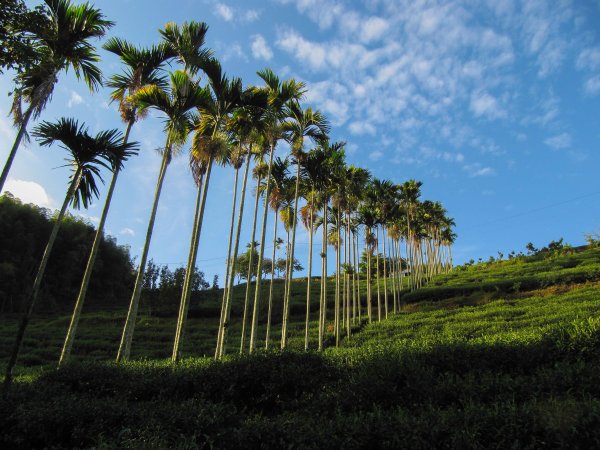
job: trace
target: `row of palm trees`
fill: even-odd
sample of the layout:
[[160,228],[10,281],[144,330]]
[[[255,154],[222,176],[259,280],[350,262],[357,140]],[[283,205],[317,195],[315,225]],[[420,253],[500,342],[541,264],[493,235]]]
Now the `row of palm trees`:
[[[420,182],[410,181],[400,186],[372,178],[367,170],[345,165],[344,143],[329,140],[330,124],[323,114],[301,104],[307,86],[293,79],[281,80],[270,68],[257,73],[264,85],[245,87],[239,78],[228,78],[212,52],[203,45],[208,27],[203,23],[168,24],[160,31],[161,43],[150,47],[138,47],[118,37],[109,39],[102,47],[120,58],[124,70],[104,81],[97,65],[99,58],[90,40],[102,37],[113,24],[89,4],[75,5],[69,0],[45,0],[48,26],[34,34],[36,65],[17,76],[12,113],[19,130],[0,180],[1,190],[30,119],[37,119],[51,97],[59,73],[71,67],[95,91],[102,83],[112,89],[111,97],[117,104],[126,132],[108,131],[92,136],[74,120],[64,118],[55,123],[44,122],[33,130],[42,145],[60,142],[71,153],[74,175],[42,260],[17,336],[5,379],[9,384],[59,223],[69,204],[85,206],[98,193],[95,182],[102,166],[112,171],[111,182],[59,362],[63,364],[68,361],[116,182],[123,163],[138,150],[137,144],[128,142],[131,128],[153,108],[163,117],[165,140],[145,241],[117,355],[117,362],[129,359],[147,258],[162,188],[170,162],[190,143],[190,167],[197,189],[194,222],[171,359],[179,361],[190,301],[191,282],[198,253],[213,165],[231,165],[235,170],[226,273],[215,353],[217,359],[226,353],[233,298],[234,276],[233,265],[238,257],[249,174],[255,179],[255,197],[247,280],[251,279],[253,266],[263,267],[269,207],[275,215],[273,237],[274,252],[278,241],[277,224],[280,218],[286,232],[286,273],[280,348],[288,346],[291,296],[298,218],[309,231],[305,348],[309,349],[310,295],[314,234],[320,226],[323,235],[318,349],[323,348],[327,315],[327,251],[330,244],[336,249],[336,271],[334,321],[337,344],[344,326],[349,336],[352,324],[362,317],[358,244],[362,229],[367,251],[367,317],[372,320],[371,258],[379,259],[379,248],[383,248],[383,303],[381,297],[377,263],[378,320],[388,313],[388,294],[394,295],[393,311],[398,309],[403,270],[411,270],[409,288],[417,288],[437,273],[451,268],[452,223],[439,203],[419,202]],[[257,349],[262,295],[260,269],[255,283],[246,283],[240,352],[253,352]],[[269,348],[274,297],[272,273],[268,299],[267,334],[264,347]],[[282,159],[275,156],[279,143],[285,141],[291,146],[290,155]],[[406,242],[405,268],[400,253],[401,241]],[[166,65],[177,68],[168,74]]]

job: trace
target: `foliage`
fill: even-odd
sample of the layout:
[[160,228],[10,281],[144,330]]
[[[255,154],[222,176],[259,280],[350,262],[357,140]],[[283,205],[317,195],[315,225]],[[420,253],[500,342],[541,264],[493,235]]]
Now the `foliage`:
[[38,6],[32,9],[28,9],[23,0],[5,0],[0,3],[0,41],[2,44],[0,47],[0,75],[6,70],[14,70],[19,73],[29,69],[38,62],[38,56],[35,51],[34,41],[31,32],[39,30],[46,25],[46,16],[47,12],[43,6]]
[[[31,204],[23,204],[9,193],[5,193],[0,200],[0,312],[16,312],[20,310],[30,287],[54,219],[51,211]],[[68,215],[64,220],[47,268],[47,273],[42,284],[40,309],[45,311],[64,310],[70,309],[79,289],[86,261],[95,233],[94,227],[83,219]],[[118,246],[115,239],[109,236],[105,236],[100,246],[98,258],[91,281],[90,294],[90,303],[96,307],[122,304],[123,299],[127,297],[133,280],[133,268],[128,247]]]

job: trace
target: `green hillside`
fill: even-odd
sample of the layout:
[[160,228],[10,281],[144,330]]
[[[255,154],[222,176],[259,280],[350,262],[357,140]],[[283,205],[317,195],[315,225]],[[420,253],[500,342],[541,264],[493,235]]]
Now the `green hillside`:
[[[403,310],[378,323],[356,325],[352,337],[344,339],[340,349],[331,345],[322,353],[302,351],[302,309],[295,310],[290,352],[265,352],[249,357],[231,357],[220,363],[199,356],[212,353],[217,320],[209,313],[218,303],[218,291],[194,306],[184,351],[189,357],[175,368],[164,359],[169,354],[175,319],[144,315],[139,321],[134,346],[136,361],[120,366],[102,361],[113,357],[125,311],[92,312],[84,317],[76,350],[78,363],[58,371],[37,365],[55,362],[68,318],[37,317],[28,333],[22,375],[0,406],[0,419],[3,425],[0,448],[62,447],[131,448],[421,448],[595,448],[600,444],[600,248],[571,254],[545,254],[465,267],[435,280],[430,286],[402,297]],[[6,349],[15,322],[2,318],[0,348]],[[294,308],[304,305],[303,280],[295,280]],[[235,351],[240,331],[232,333],[229,349]],[[243,288],[236,294],[238,309]]]

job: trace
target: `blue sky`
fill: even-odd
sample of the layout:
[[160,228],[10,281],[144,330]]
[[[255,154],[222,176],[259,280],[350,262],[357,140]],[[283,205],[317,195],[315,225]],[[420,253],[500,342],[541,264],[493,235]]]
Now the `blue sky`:
[[[96,3],[116,25],[109,33],[143,45],[159,41],[157,30],[168,21],[198,20],[208,22],[207,45],[214,50],[229,75],[242,77],[246,84],[259,83],[255,71],[270,66],[283,78],[294,77],[308,84],[307,104],[324,111],[332,123],[332,140],[347,140],[347,162],[369,168],[375,176],[398,182],[413,178],[423,181],[423,199],[440,200],[456,220],[458,237],[454,251],[456,263],[521,249],[531,240],[537,247],[561,237],[573,245],[582,244],[584,232],[600,231],[600,1],[539,0],[435,1],[373,0],[356,1],[314,0],[222,1],[200,0],[106,0]],[[141,155],[129,162],[118,184],[106,229],[122,244],[130,245],[134,256],[141,250],[160,161],[157,151],[163,142],[161,118],[150,116],[135,126],[131,137],[141,143]],[[182,266],[187,257],[195,190],[184,154],[170,165],[161,199],[150,254],[156,262]],[[66,189],[68,170],[62,167],[65,154],[60,148],[41,149],[33,142],[18,153],[7,188],[27,200],[51,207],[58,207]],[[234,171],[220,168],[213,173],[197,264],[210,280],[215,272],[223,278]],[[51,102],[41,117],[44,121],[73,116],[86,123],[92,131],[123,127],[105,89],[92,96],[71,74],[62,75]],[[0,95],[0,161],[4,162],[15,132],[7,115],[11,99]],[[101,50],[103,73],[108,76],[120,70],[118,60]],[[305,230],[299,230],[297,255],[304,261],[308,242]],[[85,214],[93,223],[100,214],[103,196]],[[12,75],[0,75],[0,92],[10,92]],[[250,209],[248,205],[242,242],[249,242]]]

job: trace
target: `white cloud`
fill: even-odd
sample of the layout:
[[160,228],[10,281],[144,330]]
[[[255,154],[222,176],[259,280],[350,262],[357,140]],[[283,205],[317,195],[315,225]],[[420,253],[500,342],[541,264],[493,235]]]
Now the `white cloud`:
[[24,203],[32,203],[42,207],[50,208],[53,206],[53,202],[43,186],[33,181],[28,181],[9,178],[8,179],[5,184],[3,191],[4,192],[8,191]]
[[369,159],[370,159],[373,161],[379,161],[383,156],[383,152],[382,152],[378,150],[374,150],[376,151],[372,151],[369,155]]
[[381,39],[387,31],[389,27],[389,24],[386,20],[379,17],[370,17],[362,24],[361,31],[361,40],[366,43]]
[[271,49],[262,35],[259,34],[252,37],[251,47],[252,53],[255,59],[263,59],[268,61],[273,57],[273,53]]
[[68,99],[67,105],[70,109],[71,108],[80,104],[84,103],[84,99],[76,92],[75,91],[71,91],[69,101]]
[[373,135],[377,132],[374,126],[368,123],[355,121],[348,126],[349,132],[355,135],[366,135],[364,134]]
[[483,166],[478,163],[473,163],[475,164],[470,164],[463,166],[463,170],[467,172],[469,177],[477,177],[490,176],[495,174],[495,170],[492,168],[487,166]]
[[277,44],[280,48],[293,54],[300,61],[307,63],[312,69],[319,69],[323,68],[325,64],[326,54],[324,47],[306,40],[304,38],[294,31],[289,31],[282,34],[282,36],[278,39]]
[[227,5],[223,3],[217,3],[215,6],[215,14],[220,17],[224,20],[228,22],[233,20],[234,14],[232,8]]
[[600,68],[600,46],[597,47],[587,48],[581,51],[577,59],[576,63],[576,67],[581,70],[587,69],[590,70],[595,70]]
[[596,77],[589,78],[584,84],[584,90],[587,94],[592,95],[596,95],[600,93],[600,76],[594,76]]
[[505,116],[505,112],[501,109],[496,98],[486,92],[476,92],[471,96],[470,109],[476,117],[482,117],[482,116],[493,119]]
[[127,227],[120,230],[119,235],[127,236],[131,236],[131,237],[135,236],[135,231],[132,229]]
[[551,137],[545,140],[544,143],[549,146],[556,150],[568,148],[571,146],[572,140],[571,136],[567,133],[563,133],[558,135]]
[[260,15],[259,11],[251,9],[243,13],[243,21],[248,23],[253,22],[259,19]]

